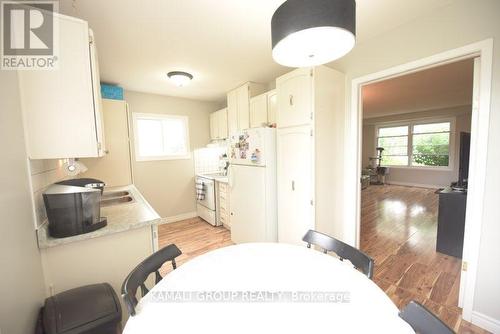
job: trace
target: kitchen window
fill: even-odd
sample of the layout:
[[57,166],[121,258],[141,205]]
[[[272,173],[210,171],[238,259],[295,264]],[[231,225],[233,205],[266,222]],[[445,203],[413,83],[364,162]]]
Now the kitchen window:
[[450,162],[452,138],[451,137],[453,122],[451,119],[446,121],[432,122],[414,122],[402,123],[395,125],[382,125],[377,127],[377,147],[384,147],[381,165],[384,166],[424,168],[437,168],[446,169],[451,168]]
[[136,161],[164,160],[181,159],[190,159],[188,121],[188,117],[186,116],[155,114],[133,113],[133,119],[135,143],[135,157]]

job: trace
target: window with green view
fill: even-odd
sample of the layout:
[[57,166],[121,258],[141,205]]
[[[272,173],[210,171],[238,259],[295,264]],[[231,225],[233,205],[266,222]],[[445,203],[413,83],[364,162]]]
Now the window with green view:
[[410,123],[402,125],[392,126],[384,126],[378,127],[377,138],[377,147],[384,147],[383,158],[381,164],[385,166],[429,167],[449,167],[450,163],[450,144],[451,124],[450,120],[445,122],[421,123]]

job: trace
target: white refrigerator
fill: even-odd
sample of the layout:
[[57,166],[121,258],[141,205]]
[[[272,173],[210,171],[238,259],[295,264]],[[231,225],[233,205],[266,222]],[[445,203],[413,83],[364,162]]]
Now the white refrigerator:
[[229,172],[231,240],[236,243],[255,242],[277,242],[277,195],[276,190],[277,186],[276,173],[276,130],[271,128],[253,128],[233,134],[230,138],[230,147],[229,151],[230,165]]

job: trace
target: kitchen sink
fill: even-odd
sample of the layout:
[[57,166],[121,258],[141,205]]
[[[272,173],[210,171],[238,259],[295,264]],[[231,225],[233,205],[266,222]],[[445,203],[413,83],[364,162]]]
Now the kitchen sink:
[[130,203],[134,201],[134,199],[130,194],[128,191],[117,191],[115,192],[107,192],[102,195],[101,202],[101,207],[105,207],[110,206],[121,204]]
[[129,196],[131,194],[127,191],[115,191],[113,192],[107,192],[103,193],[101,197],[103,200],[106,199],[114,198],[119,197]]

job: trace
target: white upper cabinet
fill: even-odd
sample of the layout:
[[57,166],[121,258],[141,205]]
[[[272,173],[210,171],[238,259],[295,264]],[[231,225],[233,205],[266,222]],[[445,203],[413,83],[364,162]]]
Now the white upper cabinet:
[[250,127],[253,128],[266,126],[276,124],[277,98],[276,90],[272,90],[266,93],[250,98]]
[[210,131],[210,139],[215,140],[219,138],[217,138],[219,130],[218,127],[219,126],[217,118],[217,112],[213,112],[209,115]]
[[250,109],[249,105],[250,101],[250,93],[249,95],[250,85],[245,85],[237,89],[237,110],[238,126],[238,130],[242,130],[250,128]]
[[268,101],[267,94],[261,94],[250,99],[250,127],[252,128],[266,126],[268,122]]
[[227,95],[227,115],[228,131],[229,135],[238,131],[238,111],[237,94],[237,90],[232,90],[234,91],[230,91]]
[[32,159],[43,159],[85,157],[98,157],[104,155],[103,118],[101,112],[101,101],[96,51],[94,39],[86,21],[66,16],[57,14],[53,17],[59,24],[59,35],[57,39],[59,44],[58,68],[53,70],[27,70],[18,72],[22,110],[25,126],[28,156]]
[[230,135],[238,131],[250,128],[250,98],[256,95],[263,93],[265,90],[265,86],[255,83],[249,82],[227,93],[227,108],[228,130]]
[[268,119],[268,123],[271,124],[276,124],[277,120],[276,118],[277,112],[277,97],[276,90],[272,90],[267,93],[267,105],[268,109],[267,111]]
[[218,111],[217,113],[218,131],[218,135],[220,139],[224,139],[228,138],[228,130],[227,111],[227,107],[223,109]]
[[225,108],[218,111],[211,113],[209,117],[210,123],[210,139],[215,140],[226,139],[228,131],[227,128],[227,109]]
[[308,68],[302,68],[279,77],[276,82],[278,101],[277,127],[279,128],[311,124],[313,117],[312,111],[313,109],[312,101],[313,91],[313,82],[312,69]]

